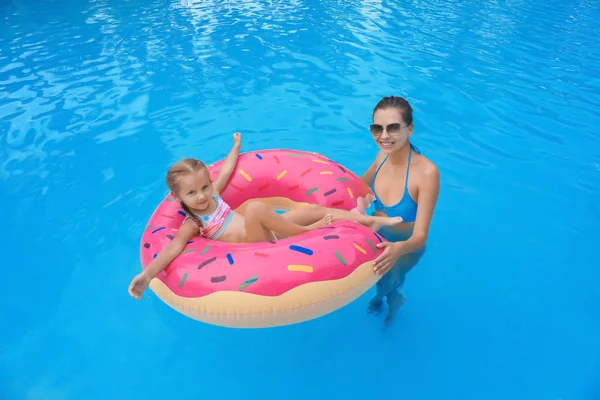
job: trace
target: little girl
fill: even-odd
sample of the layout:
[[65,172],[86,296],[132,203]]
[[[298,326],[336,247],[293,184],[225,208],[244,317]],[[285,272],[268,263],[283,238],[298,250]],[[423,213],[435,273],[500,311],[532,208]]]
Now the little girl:
[[218,195],[224,189],[236,166],[241,146],[241,133],[234,133],[234,147],[227,156],[215,181],[211,181],[207,167],[201,161],[194,159],[185,159],[172,166],[167,173],[166,182],[173,196],[181,205],[187,216],[174,238],[143,271],[132,280],[129,287],[129,295],[139,300],[143,292],[154,277],[168,266],[183,250],[190,239],[199,234],[205,238],[232,243],[243,243],[269,241],[302,234],[338,220],[349,220],[358,222],[375,230],[385,225],[390,226],[402,222],[401,218],[393,218],[377,216],[369,216],[349,211],[327,208],[316,205],[311,205],[290,211],[280,215],[261,202],[249,202],[244,216],[237,213]]

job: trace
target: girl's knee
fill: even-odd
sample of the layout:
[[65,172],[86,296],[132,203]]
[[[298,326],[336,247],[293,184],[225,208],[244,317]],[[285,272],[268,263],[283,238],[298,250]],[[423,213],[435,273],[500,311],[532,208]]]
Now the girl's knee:
[[247,215],[252,215],[250,216],[261,214],[267,211],[268,207],[264,204],[259,201],[251,201],[247,206],[246,211]]

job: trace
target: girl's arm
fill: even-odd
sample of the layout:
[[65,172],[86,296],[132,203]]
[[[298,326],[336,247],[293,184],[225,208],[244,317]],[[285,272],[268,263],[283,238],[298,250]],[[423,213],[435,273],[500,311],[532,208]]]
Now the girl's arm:
[[189,218],[182,225],[173,239],[142,272],[135,277],[131,282],[129,288],[129,294],[136,299],[140,299],[142,294],[152,279],[158,275],[162,271],[181,253],[191,238],[198,233],[199,229],[196,223]]
[[238,160],[239,154],[241,147],[241,134],[237,131],[233,136],[234,144],[230,152],[223,162],[222,166],[216,179],[213,184],[214,190],[219,194],[225,188],[234,170]]

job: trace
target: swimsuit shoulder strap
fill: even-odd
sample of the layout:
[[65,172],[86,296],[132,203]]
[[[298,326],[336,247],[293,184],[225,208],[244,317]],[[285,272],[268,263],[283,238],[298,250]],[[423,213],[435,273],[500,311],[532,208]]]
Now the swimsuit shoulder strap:
[[406,172],[405,183],[405,191],[408,190],[408,186],[409,172],[412,155],[413,150],[411,145],[410,147],[407,166]]
[[409,154],[407,168],[406,172],[405,185],[405,191],[409,190],[408,189],[408,186],[409,172],[411,160],[413,152],[413,149],[417,154],[421,154],[420,150],[415,146],[411,143],[410,145],[410,149]]
[[375,171],[373,182],[378,173],[381,168],[386,161],[388,159],[389,155],[384,158],[384,159],[380,164],[376,170],[376,173]]

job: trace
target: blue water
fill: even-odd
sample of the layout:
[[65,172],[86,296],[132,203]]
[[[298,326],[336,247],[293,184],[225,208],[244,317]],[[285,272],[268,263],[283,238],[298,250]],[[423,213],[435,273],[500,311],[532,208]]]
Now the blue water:
[[[596,249],[600,235],[600,3],[595,0],[424,1],[354,0],[289,1],[61,0],[5,0],[0,3],[0,199],[1,218],[0,399],[347,399],[600,399],[600,257]],[[140,269],[138,240],[149,215],[165,194],[164,173],[179,158],[193,156],[211,162],[227,155],[233,131],[242,131],[245,151],[275,147],[319,151],[362,175],[377,153],[368,131],[372,109],[382,95],[406,95],[415,110],[414,143],[441,168],[441,190],[426,254],[403,288],[409,300],[390,330],[381,330],[382,317],[364,313],[372,291],[336,313],[303,324],[267,330],[234,330],[205,325],[177,314],[148,292],[139,303],[127,296],[127,284]]]

